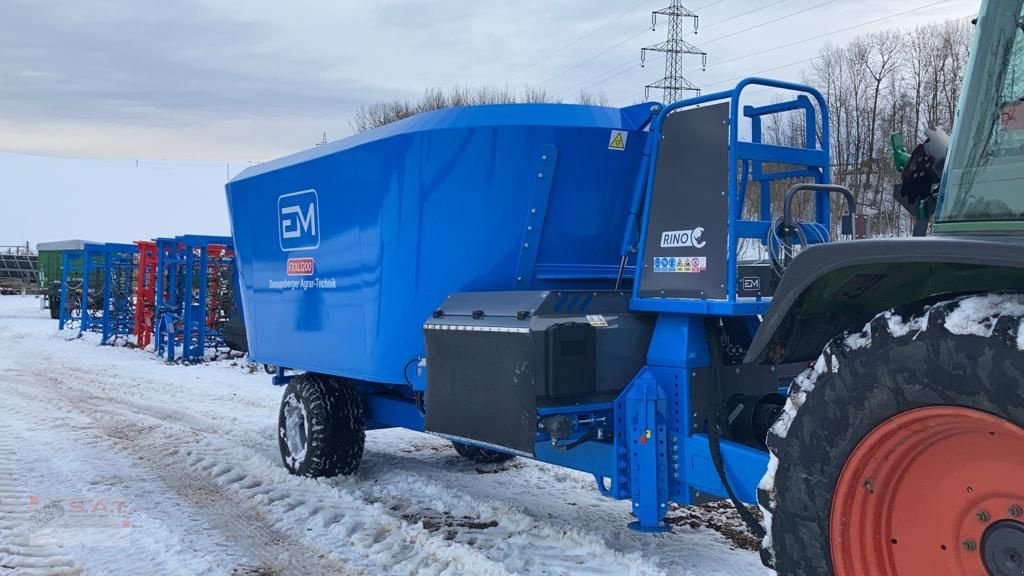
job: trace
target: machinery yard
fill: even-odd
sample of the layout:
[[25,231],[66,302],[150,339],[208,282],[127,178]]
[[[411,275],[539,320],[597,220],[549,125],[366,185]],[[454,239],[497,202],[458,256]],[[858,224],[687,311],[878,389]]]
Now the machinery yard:
[[[490,31],[467,10],[321,1],[307,11],[203,1],[182,12],[116,0],[110,14],[16,3],[0,8],[0,36],[15,35],[14,66],[0,50],[0,107],[0,166],[6,185],[4,233],[18,243],[0,247],[0,576],[141,574],[435,576],[1024,576],[1024,0],[940,0],[910,6],[828,1],[811,5],[716,0],[691,10],[681,1],[642,0],[622,13],[618,0],[589,1],[579,37],[553,50],[537,24],[569,4],[491,6]],[[450,58],[514,37],[534,49],[541,36],[545,56],[527,66],[462,66]],[[403,53],[430,60],[375,86],[370,77],[401,60],[398,42],[429,29],[431,37]],[[29,22],[67,21],[46,38],[73,42],[59,51],[6,23],[10,14]],[[603,54],[635,49],[641,57],[567,89],[562,75],[587,76]],[[643,98],[619,76],[657,61],[665,76],[643,85]],[[394,53],[331,59],[329,49],[359,47],[361,33]],[[92,108],[51,105],[99,77]],[[70,127],[68,144],[57,144],[31,120],[53,117]],[[5,109],[21,107],[28,132],[5,136]],[[82,150],[88,158],[28,158],[20,150]],[[125,161],[126,155],[167,145],[177,158]],[[649,7],[650,24],[622,39],[630,15]],[[251,160],[215,161],[217,150],[258,152]],[[711,28],[743,18],[729,30],[697,36],[707,9]],[[586,91],[612,80],[622,100]],[[148,58],[183,66],[176,74],[141,63]],[[349,131],[337,139],[321,127],[337,126],[344,113]],[[728,66],[751,57],[768,67]],[[509,45],[510,62],[531,57]],[[84,63],[53,73],[80,53]],[[250,58],[237,40],[252,37]],[[653,31],[666,41],[638,40]]]
[[[274,431],[281,389],[269,385],[261,369],[254,374],[236,359],[198,365],[169,365],[140,350],[97,346],[97,337],[66,341],[34,297],[0,296],[0,367],[4,417],[0,419],[0,574],[84,573],[107,574],[460,574],[767,575],[754,551],[740,549],[719,532],[696,524],[731,525],[737,518],[713,510],[669,513],[687,520],[670,534],[648,535],[622,529],[630,505],[599,496],[588,475],[525,460],[479,466],[458,457],[447,441],[401,430],[370,431],[364,462],[355,476],[316,480],[291,476],[281,467]],[[109,503],[121,501],[130,526],[130,547],[118,534],[97,546],[70,523],[60,525],[65,537],[88,545],[61,548],[31,545],[31,520],[48,501],[80,499]]]

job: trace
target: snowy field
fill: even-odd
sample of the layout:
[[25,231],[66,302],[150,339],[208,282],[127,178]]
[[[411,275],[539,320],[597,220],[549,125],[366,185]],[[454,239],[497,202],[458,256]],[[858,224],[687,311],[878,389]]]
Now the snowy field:
[[398,429],[368,433],[365,459],[354,477],[316,480],[291,476],[280,465],[275,430],[280,392],[262,372],[251,373],[241,361],[223,361],[201,366],[166,365],[148,352],[99,346],[87,339],[66,340],[33,297],[0,297],[0,576],[17,574],[448,575],[547,575],[566,574],[734,576],[768,574],[754,553],[735,544],[744,536],[726,507],[673,509],[669,516],[676,526],[670,534],[647,535],[628,531],[629,504],[600,497],[590,476],[525,460],[482,466],[459,459],[446,441]]

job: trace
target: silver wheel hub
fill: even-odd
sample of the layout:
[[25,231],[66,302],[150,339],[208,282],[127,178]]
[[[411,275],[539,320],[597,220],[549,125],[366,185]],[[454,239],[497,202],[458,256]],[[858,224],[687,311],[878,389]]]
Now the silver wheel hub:
[[288,448],[288,453],[285,457],[292,468],[297,468],[304,462],[307,451],[309,426],[305,407],[299,398],[294,394],[290,394],[283,400],[284,426],[280,431]]

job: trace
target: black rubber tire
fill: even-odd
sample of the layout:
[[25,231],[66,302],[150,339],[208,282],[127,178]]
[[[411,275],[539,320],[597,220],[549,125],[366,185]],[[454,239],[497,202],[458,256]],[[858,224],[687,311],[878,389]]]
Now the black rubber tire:
[[[900,336],[890,333],[890,319],[899,315],[891,312],[880,315],[870,322],[870,344],[854,349],[841,337],[827,345],[817,364],[824,368],[785,431],[785,417],[769,432],[768,447],[779,460],[773,486],[763,483],[758,493],[759,504],[770,513],[770,548],[762,549],[762,559],[781,576],[833,575],[829,535],[829,521],[832,496],[845,462],[862,438],[885,420],[912,409],[936,405],[963,406],[985,411],[1024,427],[1024,354],[1017,348],[1017,336],[1021,323],[1020,316],[1006,315],[994,320],[992,337],[954,334],[945,327],[947,316],[956,309],[963,298],[930,306],[926,320]],[[804,391],[799,378],[790,386],[790,398],[797,398]]]
[[221,332],[225,345],[232,350],[243,353],[248,353],[247,335],[244,323],[240,315],[236,314],[229,318],[222,328]]
[[[311,373],[304,373],[294,377],[285,389],[279,413],[278,436],[280,453],[285,466],[292,474],[310,477],[327,477],[353,474],[358,468],[363,455],[365,440],[365,427],[363,407],[359,396],[348,382],[339,378]],[[293,458],[289,445],[288,428],[286,424],[286,405],[301,403],[305,413],[306,423],[305,453],[301,459]]]
[[56,320],[60,318],[60,298],[59,293],[55,294],[51,293],[47,295],[50,318]]
[[504,462],[512,459],[516,456],[498,451],[486,449],[457,442],[453,442],[453,446],[459,455],[474,462],[483,464],[498,463]]

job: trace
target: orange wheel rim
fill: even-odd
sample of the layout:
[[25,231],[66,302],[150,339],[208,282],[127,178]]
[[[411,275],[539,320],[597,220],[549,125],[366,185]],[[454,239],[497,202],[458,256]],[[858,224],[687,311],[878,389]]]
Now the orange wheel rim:
[[1000,576],[1024,573],[1024,429],[1002,418],[969,407],[935,406],[910,410],[881,423],[859,443],[844,466],[834,493],[829,526],[833,569],[836,576],[961,576]]

